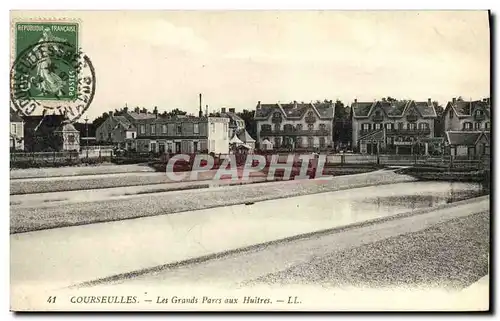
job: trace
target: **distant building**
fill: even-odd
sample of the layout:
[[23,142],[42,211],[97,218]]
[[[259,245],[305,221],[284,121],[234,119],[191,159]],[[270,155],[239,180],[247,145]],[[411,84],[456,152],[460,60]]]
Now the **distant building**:
[[45,151],[68,151],[79,150],[79,140],[80,134],[73,125],[69,123],[67,117],[63,115],[41,115],[37,116],[24,116],[25,126],[24,124],[25,148],[28,151],[38,152]]
[[136,144],[138,152],[148,152],[161,153],[165,152],[176,153],[194,153],[198,152],[217,153],[229,153],[229,118],[223,117],[211,117],[175,116],[177,117],[170,117],[145,118],[137,120],[137,137]]
[[23,151],[24,149],[24,121],[22,117],[18,113],[11,109],[10,110],[10,150]]
[[490,132],[480,131],[446,131],[446,145],[449,147],[451,155],[458,158],[463,158],[474,159],[486,157],[490,158],[490,149],[491,141]]
[[235,133],[239,133],[243,130],[245,129],[245,123],[243,119],[237,115],[234,108],[228,108],[228,112],[225,107],[221,108],[220,116],[229,118],[229,137],[234,137]]
[[434,145],[434,119],[437,117],[434,105],[430,98],[427,102],[405,101],[387,101],[359,102],[355,99],[351,107],[352,111],[352,146],[360,152],[364,154],[392,153],[399,154],[429,154],[429,144]]
[[[137,130],[135,125],[136,119],[143,119],[143,117],[137,117],[141,113],[131,112],[125,112],[116,116],[111,111],[108,118],[96,129],[96,143],[104,143],[116,145],[117,147],[132,150],[130,149],[135,149],[135,139],[137,136]],[[148,114],[152,116],[148,118],[154,118],[154,115]]]
[[259,101],[257,105],[254,118],[256,122],[257,140],[260,150],[265,140],[271,142],[274,149],[281,149],[283,148],[291,150],[302,149],[318,149],[323,150],[332,146],[334,107],[334,103],[301,103],[295,102],[288,104],[275,103],[271,104],[263,104]]
[[444,127],[445,131],[491,131],[491,104],[489,98],[477,101],[464,101],[453,98],[452,102],[448,102],[443,113],[444,121]]
[[80,133],[69,121],[65,120],[54,132],[56,140],[58,144],[57,151],[80,151]]

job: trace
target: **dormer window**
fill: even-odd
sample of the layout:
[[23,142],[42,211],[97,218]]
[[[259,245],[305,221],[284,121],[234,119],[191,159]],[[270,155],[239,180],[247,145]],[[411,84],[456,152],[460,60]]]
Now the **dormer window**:
[[475,113],[476,116],[482,116],[482,112],[483,114],[482,110],[476,110]]
[[453,113],[454,115],[453,110],[454,109],[450,109],[449,114],[449,118],[452,119],[453,117]]

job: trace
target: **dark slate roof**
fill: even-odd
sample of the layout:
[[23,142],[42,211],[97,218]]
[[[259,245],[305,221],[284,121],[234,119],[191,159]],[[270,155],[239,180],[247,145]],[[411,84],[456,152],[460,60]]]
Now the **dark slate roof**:
[[114,119],[126,129],[130,129],[135,128],[135,126],[129,122],[129,120],[124,116],[113,116]]
[[257,119],[266,119],[275,111],[281,111],[284,115],[284,119],[298,119],[302,118],[309,109],[313,109],[318,114],[321,119],[333,119],[334,115],[334,107],[333,103],[289,103],[285,104],[279,103],[273,104],[263,104],[257,105],[257,107],[254,118]]
[[369,113],[371,108],[375,103],[376,102],[356,102],[351,105],[353,112],[353,117],[367,117]]
[[405,109],[409,104],[409,102],[403,101],[387,102],[389,101],[378,101],[377,104],[379,104],[389,117],[399,117],[403,115]]
[[432,102],[430,103],[426,101],[422,102],[420,102],[414,101],[415,106],[416,108],[420,113],[423,117],[430,117],[434,116],[437,117],[437,113],[436,113],[434,104]]
[[474,146],[481,135],[485,134],[488,139],[490,139],[489,134],[489,132],[473,131],[447,131],[446,134],[447,140],[450,145],[451,145]]
[[462,101],[448,102],[446,109],[453,108],[458,117],[468,117],[472,115],[472,111],[478,107],[482,109],[486,112],[488,116],[490,115],[491,105],[489,102],[486,102],[481,100],[478,100],[474,101]]
[[428,102],[404,101],[397,101],[393,102],[385,101],[378,101],[374,102],[355,102],[351,105],[353,112],[353,118],[367,117],[371,116],[371,114],[376,107],[380,107],[385,113],[389,117],[402,117],[407,109],[411,106],[414,106],[423,117],[437,117],[436,112],[433,104]]
[[23,120],[21,116],[15,111],[11,108],[10,111],[10,122],[23,122]]

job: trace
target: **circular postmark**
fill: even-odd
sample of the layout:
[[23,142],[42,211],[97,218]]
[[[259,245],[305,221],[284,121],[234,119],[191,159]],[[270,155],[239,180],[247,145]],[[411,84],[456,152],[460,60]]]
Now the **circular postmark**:
[[52,113],[66,116],[69,122],[75,122],[82,116],[89,107],[93,99],[96,86],[95,71],[89,58],[81,50],[64,41],[40,41],[28,47],[17,56],[10,73],[11,84],[10,93],[12,105],[23,115],[43,114]]

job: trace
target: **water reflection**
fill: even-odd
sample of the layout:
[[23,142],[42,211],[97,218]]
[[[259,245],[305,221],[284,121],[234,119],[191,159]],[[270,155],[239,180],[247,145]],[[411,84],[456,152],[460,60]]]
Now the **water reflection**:
[[354,203],[352,207],[355,211],[360,210],[372,209],[393,211],[395,209],[415,209],[433,207],[463,200],[489,194],[489,190],[478,183],[436,182],[418,182],[414,183],[397,184],[377,187],[377,192],[372,196],[365,197]]

